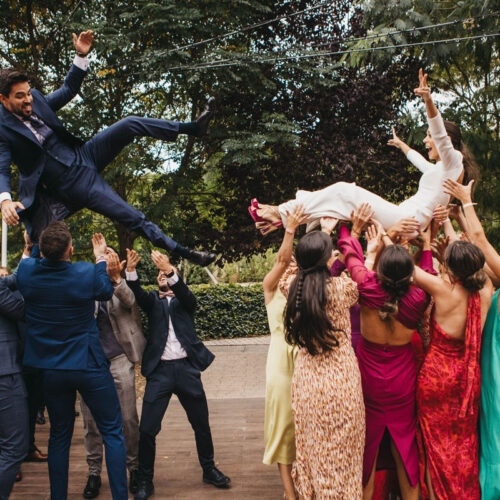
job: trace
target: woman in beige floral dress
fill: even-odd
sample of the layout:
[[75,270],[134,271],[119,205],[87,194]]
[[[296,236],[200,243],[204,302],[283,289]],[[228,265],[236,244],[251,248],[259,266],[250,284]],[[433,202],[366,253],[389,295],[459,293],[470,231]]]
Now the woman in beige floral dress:
[[340,500],[357,500],[362,498],[362,472],[365,431],[365,417],[360,374],[356,358],[351,345],[349,308],[358,301],[357,285],[346,275],[331,278],[329,269],[334,259],[332,242],[324,232],[314,231],[302,237],[296,248],[297,272],[295,279],[291,280],[289,274],[283,277],[284,292],[288,294],[285,321],[287,341],[300,347],[296,360],[292,384],[292,405],[294,414],[296,434],[296,458],[292,473],[296,489],[303,499]]

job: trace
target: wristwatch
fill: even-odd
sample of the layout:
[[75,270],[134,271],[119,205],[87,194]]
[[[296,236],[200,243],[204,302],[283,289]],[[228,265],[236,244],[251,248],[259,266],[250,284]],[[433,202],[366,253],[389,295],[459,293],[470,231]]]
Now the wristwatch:
[[164,275],[168,278],[172,278],[175,274],[175,271],[173,270],[169,273]]
[[76,51],[76,55],[79,57],[83,58],[87,57],[88,53],[86,54],[85,54],[81,52]]

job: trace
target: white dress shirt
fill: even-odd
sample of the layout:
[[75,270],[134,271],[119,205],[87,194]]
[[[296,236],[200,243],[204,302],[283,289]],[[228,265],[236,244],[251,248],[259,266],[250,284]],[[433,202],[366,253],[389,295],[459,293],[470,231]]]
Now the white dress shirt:
[[[174,329],[171,318],[169,314],[169,319],[167,341],[162,355],[160,360],[166,361],[186,358],[187,354],[177,338]],[[137,281],[138,276],[136,271],[130,272],[126,271],[126,279],[129,281]],[[172,278],[167,278],[167,283],[171,286],[177,283],[179,279],[178,275],[174,274]],[[169,303],[173,297],[168,297],[167,295],[166,299]]]
[[[43,144],[44,140],[43,136],[40,135],[29,121],[24,121],[23,118],[15,114],[14,114],[36,137],[40,144]],[[89,64],[89,60],[85,57],[75,56],[74,61],[73,59],[73,64],[84,71],[87,71]],[[2,192],[0,195],[0,205],[5,200],[12,200],[10,192]]]

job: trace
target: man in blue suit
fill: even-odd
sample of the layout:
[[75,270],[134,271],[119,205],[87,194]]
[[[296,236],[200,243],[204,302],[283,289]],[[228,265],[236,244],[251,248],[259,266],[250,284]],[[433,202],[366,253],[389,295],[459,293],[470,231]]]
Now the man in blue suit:
[[100,340],[94,313],[95,300],[108,300],[112,297],[114,289],[106,270],[106,244],[102,235],[94,235],[92,241],[97,263],[80,262],[70,263],[73,252],[71,235],[65,223],[60,220],[48,225],[40,236],[39,245],[42,258],[28,258],[21,261],[17,273],[17,285],[24,298],[26,326],[24,365],[43,369],[43,382],[44,396],[51,423],[48,453],[48,461],[52,500],[63,500],[67,499],[69,452],[74,424],[76,392],[80,393],[91,412],[104,441],[106,452],[106,461],[111,492],[114,500],[127,500],[126,452],[119,401],[116,390]]
[[15,276],[4,277],[0,279],[0,500],[7,500],[9,496],[22,461],[28,453],[29,441],[28,409],[27,394],[23,381],[20,355],[21,349],[21,337],[18,323],[24,316],[24,305],[22,296],[16,291],[10,290],[15,283]]
[[[0,199],[2,216],[9,226],[17,224],[21,215],[32,241],[36,242],[42,230],[52,221],[60,220],[85,207],[117,221],[148,239],[155,245],[175,253],[197,264],[206,266],[216,258],[214,254],[192,250],[180,245],[145,218],[144,214],[129,205],[111,189],[99,173],[137,136],[148,136],[163,140],[174,141],[179,133],[183,133],[200,137],[204,135],[215,110],[215,99],[209,99],[205,110],[194,122],[183,123],[133,116],[121,120],[96,135],[85,143],[67,132],[55,113],[70,101],[78,92],[87,72],[88,62],[86,56],[91,47],[93,36],[91,30],[74,37],[76,56],[62,87],[47,96],[29,86],[27,74],[13,68],[0,70],[0,182]],[[11,162],[19,167],[20,177],[19,192],[21,201],[12,201],[10,185]]]

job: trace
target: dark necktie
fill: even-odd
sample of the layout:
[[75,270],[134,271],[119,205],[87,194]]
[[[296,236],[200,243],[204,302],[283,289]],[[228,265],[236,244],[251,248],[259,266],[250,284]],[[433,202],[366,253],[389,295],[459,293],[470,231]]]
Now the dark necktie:
[[27,119],[23,120],[29,122],[39,135],[43,137],[42,144],[50,136],[54,133],[52,129],[48,126],[40,119],[33,115]]

